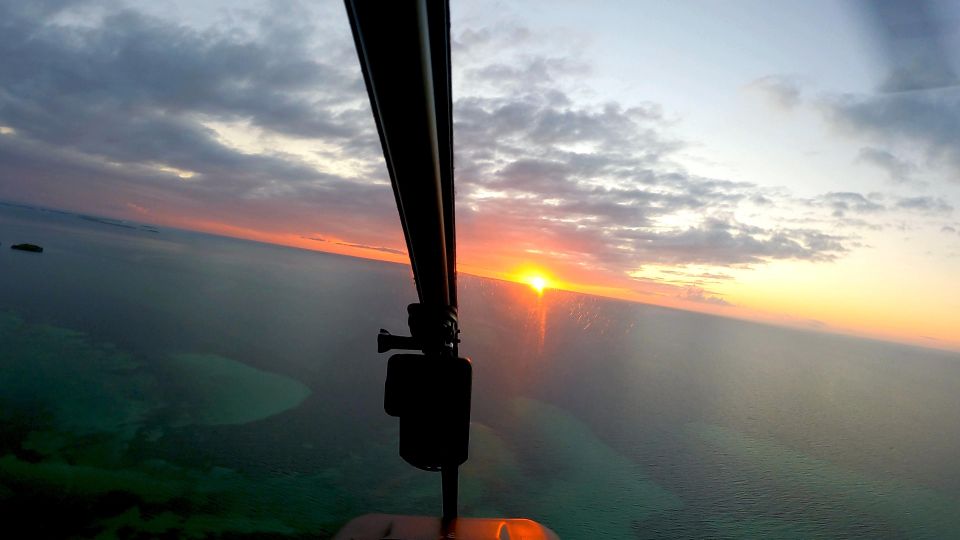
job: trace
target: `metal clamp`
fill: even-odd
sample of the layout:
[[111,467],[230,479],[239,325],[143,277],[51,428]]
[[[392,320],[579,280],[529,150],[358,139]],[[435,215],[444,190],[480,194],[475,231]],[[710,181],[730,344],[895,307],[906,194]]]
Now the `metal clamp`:
[[408,323],[412,336],[406,336],[393,335],[385,329],[380,329],[377,341],[379,354],[392,350],[421,350],[425,353],[456,353],[460,330],[458,325],[456,308],[447,305],[441,308],[431,308],[418,303],[408,305]]

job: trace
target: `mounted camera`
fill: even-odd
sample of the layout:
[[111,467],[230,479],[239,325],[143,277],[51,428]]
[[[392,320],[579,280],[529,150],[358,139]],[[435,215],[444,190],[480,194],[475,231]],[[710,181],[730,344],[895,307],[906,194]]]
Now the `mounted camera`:
[[436,471],[445,466],[457,466],[464,463],[468,457],[472,370],[470,359],[437,354],[396,354],[389,359],[385,389],[384,408],[387,414],[400,418],[400,432],[399,453],[404,460],[420,469]]

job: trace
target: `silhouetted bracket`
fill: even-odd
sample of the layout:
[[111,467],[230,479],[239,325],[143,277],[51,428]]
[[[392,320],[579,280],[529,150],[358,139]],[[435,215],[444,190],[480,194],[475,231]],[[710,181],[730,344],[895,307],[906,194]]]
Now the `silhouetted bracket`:
[[393,350],[421,350],[422,346],[419,341],[410,336],[404,336],[394,335],[385,329],[380,328],[377,340],[378,348],[378,353],[384,353]]
[[392,350],[421,350],[426,354],[446,354],[455,357],[459,340],[459,329],[456,308],[449,306],[427,306],[417,303],[408,305],[408,323],[412,336],[397,336],[381,328],[378,335],[378,352],[382,353]]

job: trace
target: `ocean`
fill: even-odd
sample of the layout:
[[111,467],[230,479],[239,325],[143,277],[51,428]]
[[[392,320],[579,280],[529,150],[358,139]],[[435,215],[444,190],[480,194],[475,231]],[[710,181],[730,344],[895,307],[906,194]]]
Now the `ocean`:
[[[371,512],[434,514],[439,512],[439,476],[407,466],[397,454],[398,423],[381,410],[387,355],[376,354],[377,330],[406,333],[406,305],[417,299],[410,271],[404,266],[5,203],[0,210],[0,527],[39,538],[328,538],[351,517]],[[474,374],[471,456],[461,473],[461,514],[470,516],[530,517],[567,538],[960,538],[960,354],[767,325],[555,290],[539,295],[526,285],[461,276],[461,353],[472,358]],[[43,245],[43,254],[10,250],[19,241]]]

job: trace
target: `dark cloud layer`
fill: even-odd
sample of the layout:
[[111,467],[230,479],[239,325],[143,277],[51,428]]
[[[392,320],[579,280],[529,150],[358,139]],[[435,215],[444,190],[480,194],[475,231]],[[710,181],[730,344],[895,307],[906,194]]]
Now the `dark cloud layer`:
[[883,205],[869,199],[865,196],[859,193],[849,192],[830,192],[821,197],[816,201],[831,208],[835,217],[844,217],[848,212],[859,213],[873,213],[885,210]]
[[[277,21],[264,20],[260,26],[267,27],[257,39],[231,32],[200,32],[129,11],[112,12],[94,29],[53,24],[14,12],[7,6],[1,22],[0,53],[4,67],[0,72],[0,119],[20,136],[48,144],[61,151],[68,149],[123,165],[154,162],[204,175],[203,188],[243,195],[267,181],[280,181],[290,185],[308,183],[318,177],[314,169],[280,155],[248,155],[227,147],[199,120],[242,121],[283,134],[349,141],[364,136],[366,124],[355,109],[362,88],[353,70],[314,60],[306,43],[307,35]],[[355,105],[345,112],[331,113],[333,106]]]
[[915,164],[900,158],[887,150],[873,147],[864,147],[859,151],[858,159],[863,162],[867,163],[879,168],[887,173],[891,180],[902,183],[910,181],[917,168]]
[[[136,211],[293,235],[393,254],[402,254],[403,242],[345,16],[321,21],[296,4],[247,15],[252,25],[217,24],[201,30],[127,9],[100,6],[103,16],[77,24],[57,16],[72,8],[69,2],[19,5],[7,2],[0,9],[0,197],[109,213]],[[781,192],[734,180],[696,176],[673,163],[686,142],[675,139],[660,107],[654,103],[585,102],[572,98],[569,82],[589,77],[589,66],[570,55],[520,54],[514,62],[476,60],[481,50],[507,50],[532,38],[523,28],[465,29],[454,34],[455,77],[468,88],[454,103],[461,253],[480,262],[486,253],[510,251],[515,260],[534,252],[557,266],[622,276],[647,264],[749,267],[777,260],[832,261],[857,245],[855,237],[775,218],[760,227],[742,216],[743,208],[776,209],[795,202]],[[957,127],[958,110],[899,96],[882,103],[842,98],[833,103],[834,120],[855,131],[919,138],[931,143],[933,157],[960,163]],[[879,201],[862,194],[837,192],[803,203],[836,218],[895,210],[950,212],[949,204],[931,197]],[[242,150],[224,138],[214,125],[244,125],[254,132],[316,145],[315,159],[291,149]],[[786,78],[768,78],[757,82],[787,107],[797,106],[801,90]],[[907,165],[877,149],[866,149],[860,158],[904,178],[911,172]],[[723,302],[700,289],[681,289],[676,294],[691,301]]]
[[[960,183],[960,88],[950,88],[945,90],[866,96],[844,95],[827,100],[826,106],[830,119],[838,126],[848,131],[875,141],[913,144],[923,149],[928,159],[936,163],[941,163],[953,171],[951,178]],[[902,168],[898,160],[891,160],[892,156],[868,151],[868,160],[886,167]]]
[[[352,45],[345,39],[313,42],[327,34],[294,6],[257,15],[252,30],[238,27],[195,29],[128,10],[110,10],[98,23],[70,25],[56,22],[56,15],[76,3],[66,2],[43,5],[0,4],[0,124],[7,133],[0,135],[0,196],[110,213],[132,205],[159,216],[181,214],[202,221],[219,222],[267,232],[289,232],[292,225],[346,237],[355,234],[377,243],[394,243],[401,237],[393,222],[357,219],[364,215],[389,216],[393,196],[382,184],[386,177]],[[239,150],[225,143],[207,123],[212,121],[248,125],[272,134],[323,141],[328,155],[352,159],[357,176],[327,173],[280,148],[257,152]]]
[[954,207],[942,198],[930,196],[900,197],[875,193],[865,195],[853,192],[830,192],[808,202],[810,206],[827,208],[831,210],[834,217],[845,218],[851,215],[887,215],[893,211],[904,210],[929,215],[943,215],[953,213]]
[[401,255],[406,255],[406,251],[396,249],[382,246],[373,246],[348,242],[338,241],[316,236],[312,237],[308,237],[304,236],[303,238],[318,242],[329,243],[342,246],[383,252],[386,253]]

